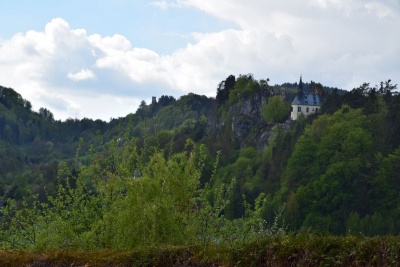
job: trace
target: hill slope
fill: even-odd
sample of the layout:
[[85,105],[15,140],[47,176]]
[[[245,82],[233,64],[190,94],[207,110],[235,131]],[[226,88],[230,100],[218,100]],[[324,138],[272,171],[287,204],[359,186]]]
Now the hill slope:
[[[151,148],[161,149],[165,156],[183,151],[188,145],[187,138],[205,146],[204,167],[200,182],[202,186],[213,178],[210,185],[217,192],[222,185],[231,185],[225,197],[227,201],[223,213],[227,219],[241,218],[245,214],[246,206],[243,201],[243,194],[249,203],[253,203],[260,194],[265,195],[261,215],[268,222],[273,224],[276,211],[285,206],[282,218],[290,229],[310,228],[316,231],[343,234],[349,231],[367,234],[397,234],[400,230],[400,210],[397,204],[400,187],[397,177],[400,170],[400,96],[395,91],[396,87],[388,81],[377,87],[371,87],[366,83],[348,93],[325,87],[326,96],[319,115],[292,122],[275,123],[264,120],[263,108],[271,97],[283,95],[290,102],[295,85],[270,86],[267,80],[256,80],[250,75],[242,75],[237,78],[230,76],[219,85],[215,99],[193,94],[184,95],[178,99],[168,96],[162,96],[154,103],[141,105],[135,113],[108,122],[86,119],[78,120],[56,121],[49,110],[41,108],[38,112],[31,111],[31,104],[12,89],[0,87],[0,198],[28,199],[37,193],[40,200],[46,200],[46,195],[54,196],[57,191],[57,179],[60,175],[59,165],[62,160],[73,175],[79,175],[79,167],[90,163],[94,155],[110,156],[110,145],[114,144],[122,152],[124,144],[133,137],[135,145],[140,151],[147,151]],[[213,168],[217,157],[219,162],[218,169]]]

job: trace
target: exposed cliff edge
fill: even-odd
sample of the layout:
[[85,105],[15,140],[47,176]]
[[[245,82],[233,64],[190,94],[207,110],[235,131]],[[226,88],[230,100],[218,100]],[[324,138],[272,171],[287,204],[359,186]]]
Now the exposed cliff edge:
[[[225,85],[228,81],[229,77],[224,85],[220,86],[219,92],[225,92],[226,98],[221,100],[222,97],[219,98],[217,93],[217,103],[218,107],[214,116],[209,116],[208,127],[208,133],[212,136],[219,138],[226,138],[228,131],[232,142],[239,148],[247,146],[254,146],[260,151],[264,149],[267,145],[269,140],[272,136],[272,130],[276,123],[268,123],[263,116],[262,107],[267,104],[268,98],[281,93],[274,91],[273,87],[269,86],[267,81],[255,81],[251,75],[239,77],[237,82],[229,87]],[[243,86],[236,86],[241,82]],[[239,87],[243,90],[238,90]]]

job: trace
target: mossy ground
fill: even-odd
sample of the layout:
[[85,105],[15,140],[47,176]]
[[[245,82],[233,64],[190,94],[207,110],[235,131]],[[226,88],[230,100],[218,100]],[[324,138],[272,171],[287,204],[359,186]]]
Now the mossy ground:
[[311,234],[300,234],[298,235],[284,235],[266,238],[247,243],[226,245],[200,245],[188,247],[177,247],[145,248],[132,251],[103,250],[90,252],[69,250],[55,251],[0,250],[0,266],[28,266],[32,267],[51,266],[304,266],[400,266],[400,236],[366,238],[350,236],[349,237],[323,236]]

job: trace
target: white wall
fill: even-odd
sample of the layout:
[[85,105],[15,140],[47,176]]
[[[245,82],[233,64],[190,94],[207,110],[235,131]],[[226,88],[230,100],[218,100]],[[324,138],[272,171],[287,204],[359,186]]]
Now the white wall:
[[[297,105],[293,105],[292,103],[291,119],[296,121],[301,113],[305,115],[306,116],[316,113],[317,110],[319,110],[320,106],[315,106]],[[298,111],[298,108],[301,107],[301,111]],[[308,112],[306,112],[307,110],[308,107]]]

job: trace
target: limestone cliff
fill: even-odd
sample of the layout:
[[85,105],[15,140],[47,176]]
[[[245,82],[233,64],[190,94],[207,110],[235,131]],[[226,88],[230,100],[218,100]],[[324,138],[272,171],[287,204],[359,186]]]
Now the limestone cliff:
[[[271,135],[271,130],[274,124],[268,124],[263,117],[262,112],[262,106],[266,104],[269,96],[274,95],[273,90],[260,90],[248,96],[242,95],[237,102],[229,104],[227,102],[225,106],[219,108],[215,117],[209,117],[209,131],[212,135],[222,137],[220,133],[230,131],[230,138],[241,148],[247,145],[256,146],[258,150],[264,149]],[[227,138],[225,134],[223,138]]]

